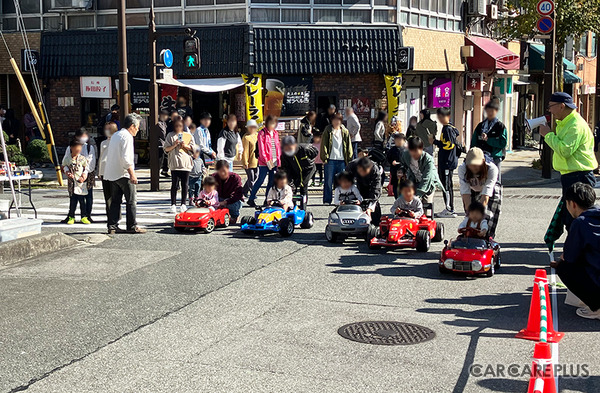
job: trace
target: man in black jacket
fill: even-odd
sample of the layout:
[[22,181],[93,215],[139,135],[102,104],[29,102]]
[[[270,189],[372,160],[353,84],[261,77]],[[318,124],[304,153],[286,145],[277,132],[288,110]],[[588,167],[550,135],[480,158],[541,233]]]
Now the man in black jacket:
[[381,217],[381,208],[379,204],[379,199],[381,195],[382,185],[382,169],[367,157],[362,157],[350,162],[347,167],[346,170],[354,175],[356,186],[364,200],[368,201],[367,214],[370,214],[373,225],[378,225]]
[[293,190],[303,196],[303,202],[306,203],[308,195],[308,184],[311,180],[316,170],[316,168],[314,160],[319,153],[316,148],[309,144],[298,144],[293,136],[285,136],[282,140],[281,168],[287,173],[289,184]]

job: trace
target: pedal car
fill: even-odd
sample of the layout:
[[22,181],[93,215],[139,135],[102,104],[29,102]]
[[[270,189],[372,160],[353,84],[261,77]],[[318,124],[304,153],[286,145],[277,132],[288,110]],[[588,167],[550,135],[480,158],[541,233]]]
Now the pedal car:
[[500,248],[499,244],[490,239],[476,237],[475,231],[470,228],[456,239],[446,243],[441,255],[439,262],[439,269],[441,273],[458,272],[463,274],[472,275],[484,274],[490,278],[501,265],[500,252]]
[[213,210],[203,207],[193,207],[195,208],[190,208],[186,211],[178,214],[175,217],[174,228],[178,231],[182,232],[188,229],[199,229],[206,233],[210,233],[217,227],[227,227],[230,223],[230,217],[229,210],[225,208]]
[[340,239],[347,237],[361,237],[365,236],[371,223],[371,218],[359,204],[345,204],[336,207],[329,215],[328,223],[325,229],[325,234],[328,241],[334,243]]
[[294,208],[286,212],[282,207],[277,206],[259,207],[253,216],[244,216],[241,220],[241,229],[244,234],[253,234],[257,232],[277,232],[283,237],[288,237],[292,235],[297,225],[304,229],[310,229],[314,224],[313,214],[305,210],[298,206],[298,202],[301,202],[301,197],[294,196]]
[[370,226],[368,230],[367,237],[370,249],[378,249],[382,247],[389,248],[416,248],[417,251],[424,252],[428,251],[432,240],[436,242],[442,241],[444,237],[444,225],[433,220],[433,204],[424,204],[425,213],[418,219],[394,215],[393,217],[383,216],[378,227]]

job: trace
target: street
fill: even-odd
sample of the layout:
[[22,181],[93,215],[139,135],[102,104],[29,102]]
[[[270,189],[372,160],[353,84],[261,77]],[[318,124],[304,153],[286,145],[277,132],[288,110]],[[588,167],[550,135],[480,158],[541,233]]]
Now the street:
[[[429,253],[418,253],[413,250],[371,251],[361,239],[330,245],[323,235],[330,207],[320,205],[320,194],[311,195],[316,226],[309,230],[297,229],[291,238],[283,239],[277,234],[253,237],[241,234],[238,225],[209,234],[179,233],[172,230],[167,191],[139,193],[139,217],[149,234],[105,236],[105,223],[63,225],[57,222],[64,218],[68,201],[65,190],[40,189],[35,196],[40,216],[48,223],[43,230],[76,233],[89,241],[78,247],[0,268],[0,391],[59,392],[350,392],[381,391],[414,392],[527,392],[528,374],[512,376],[495,372],[474,375],[473,364],[496,370],[510,366],[530,367],[534,342],[515,339],[514,334],[526,326],[534,271],[549,264],[543,237],[561,191],[556,183],[505,189],[497,240],[501,243],[503,266],[493,278],[468,278],[438,273],[437,262],[443,243],[433,243]],[[559,345],[559,364],[588,365],[590,378],[559,379],[560,392],[593,392],[600,391],[598,322],[577,317],[574,308],[564,304],[565,289],[558,288],[559,329],[567,334]],[[386,320],[413,323],[435,331],[435,339],[414,345],[383,346],[358,343],[341,337],[336,330],[350,322]],[[446,239],[454,237],[461,218],[445,219]],[[94,214],[104,213],[101,190],[95,192]],[[392,197],[383,197],[384,211],[393,203]],[[244,207],[241,214],[250,214],[252,209]],[[436,204],[441,205],[441,195],[436,195]]]

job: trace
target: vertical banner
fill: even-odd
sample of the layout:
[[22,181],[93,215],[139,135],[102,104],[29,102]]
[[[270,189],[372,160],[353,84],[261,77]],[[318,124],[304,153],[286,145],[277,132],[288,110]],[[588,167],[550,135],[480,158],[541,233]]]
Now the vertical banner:
[[387,95],[388,119],[391,123],[392,118],[399,118],[400,100],[400,94],[402,86],[402,74],[398,74],[397,76],[388,75],[384,75],[386,87]]
[[242,75],[245,84],[246,106],[246,120],[252,119],[261,125],[263,122],[262,87],[262,79],[260,74],[252,74],[250,75]]

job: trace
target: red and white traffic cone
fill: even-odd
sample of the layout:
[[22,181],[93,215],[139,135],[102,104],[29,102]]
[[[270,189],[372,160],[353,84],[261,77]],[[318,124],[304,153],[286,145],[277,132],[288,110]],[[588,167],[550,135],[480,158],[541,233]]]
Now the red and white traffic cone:
[[[535,274],[533,291],[531,301],[527,327],[516,334],[516,338],[526,339],[536,341],[545,341],[540,339],[540,333],[545,334],[547,342],[559,342],[564,336],[564,332],[554,332],[550,298],[549,295],[547,275],[545,269],[537,269]],[[543,286],[544,292],[540,291],[540,286]],[[542,300],[540,294],[542,293],[544,294]]]
[[531,374],[528,389],[528,393],[556,393],[556,387],[553,372],[553,367],[551,359],[551,346],[547,343],[535,343],[534,356],[532,365]]

